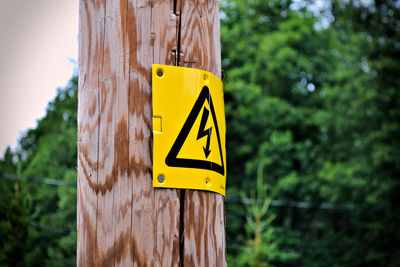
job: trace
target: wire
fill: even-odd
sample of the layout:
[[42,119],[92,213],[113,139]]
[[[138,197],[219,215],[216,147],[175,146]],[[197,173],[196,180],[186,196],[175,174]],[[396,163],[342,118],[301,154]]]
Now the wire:
[[36,224],[31,222],[30,224],[29,222],[29,226],[36,229],[45,231],[55,233],[63,234],[76,233],[76,230],[71,229],[67,228],[56,227],[52,226],[47,226]]
[[[330,203],[313,203],[301,201],[289,201],[275,200],[271,200],[270,206],[275,207],[291,207],[303,209],[311,209],[334,210],[347,210],[349,211],[356,210],[357,207],[355,205],[349,204],[342,205]],[[18,177],[14,175],[4,173],[0,174],[0,178],[11,180],[18,180],[27,182],[31,182],[40,183],[57,186],[65,186],[76,187],[76,182],[71,181],[67,181],[56,179],[45,178],[31,177]],[[238,198],[226,196],[225,203],[230,204],[253,205],[257,203],[257,201],[253,199],[247,198]]]
[[29,177],[18,177],[15,175],[14,175],[3,173],[0,174],[1,175],[0,178],[11,180],[18,180],[26,182],[32,182],[41,183],[58,186],[67,186],[76,187],[76,182],[60,180],[47,178]]
[[[300,201],[287,201],[275,200],[271,200],[270,205],[270,206],[277,207],[292,207],[306,209],[313,209],[336,210],[355,210],[357,206],[349,204],[345,205],[341,205],[330,203],[312,203]],[[226,203],[238,204],[249,205],[253,205],[257,203],[257,201],[253,199],[247,198],[236,198],[228,196],[224,199]]]

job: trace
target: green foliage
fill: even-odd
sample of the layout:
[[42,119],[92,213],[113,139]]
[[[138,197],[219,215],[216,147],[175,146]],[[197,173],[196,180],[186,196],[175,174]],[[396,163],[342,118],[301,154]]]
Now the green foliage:
[[[44,265],[57,266],[74,266],[76,262],[76,188],[63,186],[56,187],[48,184],[17,181],[9,181],[0,179],[0,204],[5,206],[0,207],[0,233],[2,237],[0,247],[0,265],[13,266],[40,266]],[[39,120],[36,128],[28,130],[19,141],[20,146],[15,153],[9,149],[5,152],[3,160],[0,160],[0,176],[18,174],[16,176],[47,178],[76,182],[76,163],[77,153],[76,149],[77,77],[71,79],[70,83],[65,89],[59,89],[56,98],[48,105],[45,117]],[[18,165],[20,169],[17,174]]]
[[[15,266],[24,264],[24,258],[20,258],[19,255],[24,255],[26,250],[24,243],[28,238],[28,231],[29,215],[27,211],[29,204],[27,200],[26,193],[20,191],[20,185],[18,181],[15,184],[14,192],[3,187],[1,191],[2,195],[0,205],[1,214],[0,227],[1,242],[0,259],[0,263]],[[2,186],[6,186],[3,183]],[[9,200],[6,202],[3,200]]]
[[[263,168],[269,161],[268,159],[258,163],[257,184],[257,188],[250,196],[255,203],[247,207],[246,219],[246,223],[245,227],[247,235],[247,244],[240,250],[237,263],[241,266],[270,266],[272,262],[291,260],[298,258],[298,254],[292,251],[282,251],[278,249],[278,240],[276,237],[276,230],[272,223],[275,218],[274,214],[270,212],[270,206],[271,200],[268,196],[267,186],[264,182],[263,175]],[[242,193],[242,198],[245,199],[249,197]],[[237,262],[232,262],[233,267]]]
[[[55,247],[49,248],[49,266],[72,266],[76,265],[76,244],[77,232],[72,230],[76,228],[76,211],[77,191],[76,187],[61,186],[57,188],[58,201],[57,205],[58,215],[54,226],[64,231],[64,235],[59,238]],[[72,169],[66,172],[63,178],[64,181],[75,182],[77,175],[76,170]]]
[[[301,255],[286,261],[278,260],[271,264],[294,266],[338,266],[371,265],[378,266],[397,265],[400,258],[392,249],[398,245],[400,231],[395,228],[400,221],[398,209],[394,203],[398,203],[399,173],[399,131],[399,38],[399,6],[392,1],[380,1],[366,5],[356,1],[332,1],[326,10],[319,10],[314,2],[268,1],[238,1],[222,1],[223,12],[221,30],[223,65],[226,76],[224,85],[227,116],[227,131],[229,177],[228,182],[229,194],[238,197],[241,191],[250,191],[258,185],[249,177],[256,177],[259,163],[265,161],[264,180],[271,189],[270,198],[291,201],[304,201],[314,203],[353,204],[357,207],[354,211],[339,210],[325,211],[317,209],[303,209],[284,207],[268,209],[277,216],[270,224],[269,229],[275,229],[277,251],[293,249]],[[249,237],[242,226],[246,215],[227,204],[228,216],[242,223],[227,224],[228,241],[250,249]],[[235,263],[235,255],[241,258],[241,248],[228,246],[231,262]]]

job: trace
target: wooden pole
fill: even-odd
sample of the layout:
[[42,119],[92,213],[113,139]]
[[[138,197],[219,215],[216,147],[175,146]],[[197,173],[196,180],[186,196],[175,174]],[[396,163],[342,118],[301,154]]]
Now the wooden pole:
[[222,196],[214,193],[189,190],[169,189],[156,189],[152,187],[152,122],[151,67],[152,63],[200,68],[211,72],[220,77],[221,69],[219,34],[219,1],[149,0],[80,0],[78,143],[78,219],[77,266],[109,266],[113,265],[130,266],[225,266],[225,233],[224,204]]

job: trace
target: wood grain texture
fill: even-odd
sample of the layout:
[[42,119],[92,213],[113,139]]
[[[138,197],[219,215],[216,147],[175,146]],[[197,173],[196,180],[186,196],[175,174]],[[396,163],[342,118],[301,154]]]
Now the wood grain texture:
[[80,1],[79,52],[79,71],[78,112],[78,196],[77,230],[78,232],[77,243],[77,261],[79,266],[92,266],[96,263],[97,249],[97,201],[98,157],[99,125],[100,121],[99,74],[102,64],[102,60],[104,24],[99,22],[104,18],[104,10],[98,10],[98,12],[92,12],[92,10],[96,10],[101,3],[95,2]]
[[[164,266],[179,266],[180,262],[179,252],[180,240],[179,232],[180,220],[180,189],[154,189],[157,206],[156,217],[156,238],[157,242],[155,249],[154,257],[156,257],[156,262],[160,262]],[[155,1],[152,15],[153,19],[152,38],[152,43],[154,39],[154,55],[153,62],[157,64],[176,65],[177,60],[176,56],[176,52],[178,44],[177,23],[176,15],[174,13],[174,1]]]
[[78,123],[78,221],[77,266],[225,266],[224,204],[222,196],[214,193],[173,189],[156,189],[152,187],[152,132],[151,67],[153,63],[201,68],[220,76],[221,66],[219,39],[219,1],[147,0],[80,0]]
[[80,7],[79,93],[78,140],[78,227],[77,266],[109,266],[113,265],[128,266],[179,266],[179,213],[180,207],[179,190],[171,190],[153,189],[152,185],[151,84],[151,63],[168,64],[172,65],[177,61],[173,52],[177,48],[176,20],[173,10],[173,1],[127,0],[119,0],[90,1],[80,0]]
[[[221,195],[209,192],[202,191],[186,190],[184,202],[184,254],[183,256],[184,266],[226,266],[225,227],[224,204],[224,199]],[[219,16],[220,8],[219,1],[215,0],[203,0],[187,1],[181,0],[180,4],[181,14],[180,64],[181,66],[202,69],[208,71],[221,78],[220,30]]]

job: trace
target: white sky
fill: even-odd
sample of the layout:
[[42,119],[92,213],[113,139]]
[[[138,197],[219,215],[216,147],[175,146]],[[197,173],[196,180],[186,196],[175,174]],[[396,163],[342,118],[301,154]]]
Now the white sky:
[[36,126],[36,120],[44,116],[47,103],[55,97],[57,87],[64,87],[72,76],[74,67],[78,57],[78,0],[0,0],[0,158],[8,144],[14,149],[20,136],[27,128]]

